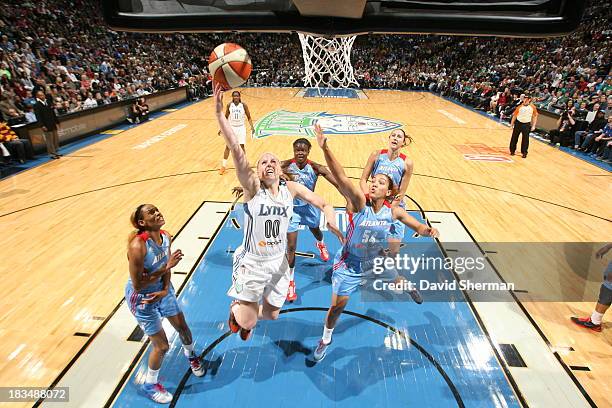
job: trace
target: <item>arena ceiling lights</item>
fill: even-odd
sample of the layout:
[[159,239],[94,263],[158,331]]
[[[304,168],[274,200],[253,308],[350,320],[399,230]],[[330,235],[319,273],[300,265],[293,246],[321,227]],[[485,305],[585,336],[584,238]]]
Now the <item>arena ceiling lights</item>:
[[566,34],[576,29],[580,23],[586,4],[586,0],[459,0],[415,1],[407,0],[385,1],[355,0],[107,0],[102,2],[105,19],[112,29],[124,31],[157,32],[229,32],[236,31],[259,32],[305,32],[330,36],[370,33],[423,34],[429,33],[537,37],[543,37]]

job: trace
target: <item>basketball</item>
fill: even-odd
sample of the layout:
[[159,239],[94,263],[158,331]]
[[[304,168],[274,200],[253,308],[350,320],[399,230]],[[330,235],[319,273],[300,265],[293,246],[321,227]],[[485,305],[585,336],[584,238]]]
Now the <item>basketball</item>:
[[209,58],[209,71],[215,81],[219,82],[223,87],[226,90],[238,87],[247,81],[252,71],[252,65],[251,60],[245,49],[238,45],[233,43],[224,43],[216,46]]

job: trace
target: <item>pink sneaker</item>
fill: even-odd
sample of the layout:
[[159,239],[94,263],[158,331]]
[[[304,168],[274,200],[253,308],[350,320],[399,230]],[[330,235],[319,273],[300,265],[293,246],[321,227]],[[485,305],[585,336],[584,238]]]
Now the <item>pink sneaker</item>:
[[316,246],[318,249],[320,254],[320,258],[325,262],[327,262],[329,259],[329,253],[326,246],[324,242],[318,242],[317,241]]

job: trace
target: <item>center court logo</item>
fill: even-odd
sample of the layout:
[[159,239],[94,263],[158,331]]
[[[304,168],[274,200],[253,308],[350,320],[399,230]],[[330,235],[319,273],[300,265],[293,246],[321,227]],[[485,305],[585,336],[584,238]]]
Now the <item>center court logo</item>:
[[401,127],[401,124],[381,119],[361,116],[338,114],[333,114],[325,112],[293,112],[282,110],[269,113],[255,123],[254,138],[262,138],[274,135],[310,137],[315,137],[313,126],[317,122],[322,126],[326,134],[369,134],[389,131]]

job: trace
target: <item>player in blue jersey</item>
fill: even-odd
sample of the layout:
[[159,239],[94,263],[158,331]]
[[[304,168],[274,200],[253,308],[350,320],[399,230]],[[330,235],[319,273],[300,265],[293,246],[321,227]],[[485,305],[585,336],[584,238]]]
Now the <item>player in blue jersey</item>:
[[[369,189],[368,182],[372,177],[378,174],[384,174],[390,177],[397,189],[396,193],[392,199],[391,204],[393,208],[399,206],[404,208],[404,199],[409,182],[413,173],[414,162],[401,152],[401,148],[406,146],[412,142],[412,138],[405,133],[402,129],[394,129],[389,136],[388,148],[371,152],[360,179],[360,186],[365,195]],[[405,227],[403,223],[397,220],[392,224],[390,233],[388,237],[389,253],[389,257],[394,257],[399,253],[401,243],[404,237]],[[409,292],[415,302],[420,304],[423,300],[418,291],[415,289]],[[397,283],[403,279],[403,277],[398,275],[396,278]]]
[[[602,320],[605,313],[610,307],[612,303],[612,261],[608,263],[608,265],[604,272],[603,282],[600,288],[599,297],[594,310],[591,315],[583,318],[577,317],[571,317],[571,320],[576,324],[582,327],[598,332],[602,332]],[[612,243],[608,243],[596,252],[596,257],[600,259],[604,257],[612,248]]]
[[199,358],[195,353],[191,332],[179,305],[170,279],[171,269],[179,263],[183,256],[180,250],[170,252],[171,236],[160,228],[166,223],[158,208],[150,204],[141,204],[131,216],[131,222],[136,230],[130,235],[128,245],[129,277],[125,290],[125,299],[131,312],[144,332],[150,339],[152,346],[148,361],[148,369],[142,391],[152,400],[159,403],[169,403],[172,399],[172,394],[165,389],[158,380],[158,374],[165,354],[169,348],[169,343],[162,325],[162,318],[166,317],[179,334],[185,355],[188,359],[193,373],[197,376],[203,376],[205,371]]
[[387,200],[394,196],[394,185],[392,180],[387,174],[379,173],[373,176],[367,194],[351,182],[346,175],[342,166],[333,155],[327,143],[327,139],[318,123],[315,127],[318,143],[323,150],[326,162],[338,185],[338,190],[346,199],[346,207],[349,218],[349,224],[344,245],[336,255],[332,275],[332,301],[326,316],[323,335],[314,352],[315,361],[322,360],[331,341],[333,330],[351,295],[358,287],[363,277],[371,266],[374,257],[381,256],[383,249],[381,243],[386,243],[391,225],[397,220],[423,236],[438,236],[438,231],[434,228],[420,223],[399,206],[393,207]]
[[[295,257],[299,225],[307,226],[317,241],[316,246],[323,261],[327,262],[329,258],[329,253],[323,239],[323,234],[319,227],[321,216],[320,209],[296,197],[293,204],[293,215],[288,229],[287,242],[287,257],[290,269],[291,279],[287,296],[287,301],[294,302],[297,298],[294,276]],[[322,176],[337,188],[335,180],[328,169],[324,166],[307,159],[311,149],[311,144],[306,138],[301,138],[294,141],[293,146],[294,158],[283,161],[281,165],[283,172],[289,174],[295,182],[302,184],[310,190],[314,191],[319,176]]]

